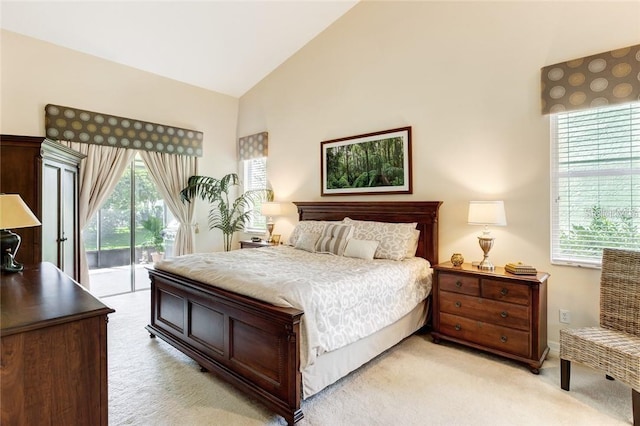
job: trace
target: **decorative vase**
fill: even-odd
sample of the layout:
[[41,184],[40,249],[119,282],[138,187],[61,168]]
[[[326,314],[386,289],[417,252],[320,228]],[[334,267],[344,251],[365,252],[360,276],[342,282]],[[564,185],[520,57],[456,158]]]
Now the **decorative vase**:
[[455,267],[462,265],[464,261],[464,258],[461,253],[454,253],[451,258],[451,262]]

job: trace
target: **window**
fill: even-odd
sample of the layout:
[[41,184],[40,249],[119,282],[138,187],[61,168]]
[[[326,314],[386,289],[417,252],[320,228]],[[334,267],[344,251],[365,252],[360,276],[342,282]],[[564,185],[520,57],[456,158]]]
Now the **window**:
[[[266,161],[267,157],[260,157],[243,161],[244,179],[243,178],[245,191],[250,190],[262,189],[267,188]],[[254,213],[250,218],[245,230],[247,232],[255,232],[264,233],[266,229],[266,218],[260,214],[261,203],[257,202],[254,206]]]
[[640,250],[640,102],[557,114],[551,117],[552,161],[552,211],[551,262],[584,266],[599,266],[603,247],[615,247]]

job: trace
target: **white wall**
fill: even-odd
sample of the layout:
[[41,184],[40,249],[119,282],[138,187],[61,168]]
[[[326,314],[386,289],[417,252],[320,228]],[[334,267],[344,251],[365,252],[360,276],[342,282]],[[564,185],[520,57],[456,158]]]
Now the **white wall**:
[[[549,342],[555,350],[559,336],[558,308],[570,309],[574,326],[598,323],[599,271],[550,265],[549,118],[540,114],[540,68],[547,65],[638,43],[640,39],[640,2],[373,2],[360,3],[240,99],[238,136],[269,131],[268,175],[277,200],[304,201],[320,199],[320,141],[410,125],[413,132],[413,195],[359,196],[356,200],[441,200],[440,259],[445,262],[453,252],[462,252],[469,261],[482,257],[475,236],[481,231],[466,224],[467,202],[473,199],[503,199],[507,210],[508,227],[493,230],[497,240],[490,256],[496,265],[520,259],[550,273],[548,305]],[[296,218],[280,219],[275,226],[286,237]]]
[[[44,106],[50,103],[202,131],[204,135],[203,151],[205,156],[199,160],[199,173],[211,176],[221,176],[237,169],[236,150],[236,126],[238,99],[189,85],[17,34],[3,30],[0,34],[0,133],[17,135],[44,136]],[[196,246],[199,251],[222,250],[221,234],[207,231],[207,206],[199,202],[196,209],[196,215],[202,232],[196,236]]]

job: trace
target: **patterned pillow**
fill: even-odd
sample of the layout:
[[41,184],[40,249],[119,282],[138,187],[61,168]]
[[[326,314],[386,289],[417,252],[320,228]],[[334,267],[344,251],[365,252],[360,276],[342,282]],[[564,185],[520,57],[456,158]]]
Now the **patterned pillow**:
[[401,260],[405,258],[410,247],[413,243],[417,223],[390,223],[382,222],[353,220],[349,218],[345,218],[343,222],[355,227],[353,238],[365,240],[372,240],[379,241],[379,245],[373,257],[394,260]]
[[405,258],[410,258],[415,257],[418,245],[420,234],[420,230],[414,228],[412,237],[408,244],[407,252],[405,256]]
[[308,232],[321,234],[324,230],[325,226],[329,223],[334,223],[336,222],[324,221],[301,221],[296,225],[289,238],[288,244],[292,246],[295,246],[300,235],[305,232]]
[[315,252],[315,247],[317,242],[321,235],[320,233],[303,232],[297,239],[295,246],[295,248],[311,252]]
[[343,255],[346,257],[358,258],[368,260],[372,260],[379,243],[378,241],[368,240],[360,240],[353,238],[348,241]]
[[316,252],[331,253],[339,256],[343,255],[347,242],[353,234],[354,230],[353,226],[340,224],[327,224],[316,245]]

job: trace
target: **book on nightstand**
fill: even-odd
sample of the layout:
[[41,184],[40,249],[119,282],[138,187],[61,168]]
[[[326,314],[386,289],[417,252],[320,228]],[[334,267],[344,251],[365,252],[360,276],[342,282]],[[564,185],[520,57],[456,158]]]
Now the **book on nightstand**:
[[537,275],[537,271],[536,268],[530,265],[526,265],[521,262],[515,262],[511,263],[507,263],[505,266],[505,270],[510,273],[518,275]]

